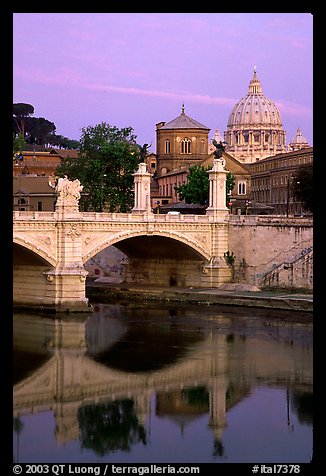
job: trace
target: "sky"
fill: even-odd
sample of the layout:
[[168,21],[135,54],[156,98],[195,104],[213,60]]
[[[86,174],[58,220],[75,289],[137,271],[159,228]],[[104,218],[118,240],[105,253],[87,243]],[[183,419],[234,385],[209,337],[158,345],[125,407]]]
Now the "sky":
[[34,117],[43,117],[56,124],[56,133],[75,140],[80,140],[83,128],[105,122],[118,128],[131,127],[139,144],[151,144],[150,151],[156,152],[156,124],[162,121],[168,122],[180,115],[183,103],[187,115],[210,128],[209,139],[213,136],[217,127],[223,136],[229,115],[234,105],[247,94],[255,66],[262,86],[262,93],[278,106],[288,142],[295,136],[298,126],[310,145],[313,145],[313,14],[306,13],[13,13],[13,101],[34,105]]

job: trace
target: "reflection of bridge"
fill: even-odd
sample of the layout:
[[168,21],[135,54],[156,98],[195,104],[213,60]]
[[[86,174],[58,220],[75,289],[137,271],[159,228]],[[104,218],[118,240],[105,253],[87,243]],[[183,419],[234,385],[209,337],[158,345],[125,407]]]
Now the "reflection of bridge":
[[[227,402],[227,390],[232,387],[234,394],[241,395],[241,389],[247,390],[258,383],[299,385],[312,386],[312,349],[278,342],[272,339],[262,339],[258,336],[248,339],[235,335],[231,341],[223,334],[212,334],[207,332],[203,340],[191,346],[191,350],[175,363],[151,372],[133,373],[107,367],[95,361],[85,353],[86,346],[85,337],[92,340],[92,333],[85,332],[85,322],[39,319],[23,315],[21,320],[16,317],[14,321],[14,344],[18,349],[41,350],[46,346],[54,352],[48,361],[30,375],[14,386],[14,416],[48,410],[53,410],[56,418],[58,440],[65,441],[78,438],[78,427],[77,414],[80,406],[96,404],[128,398],[134,400],[138,418],[143,422],[149,414],[151,398],[155,394],[202,386],[206,388],[209,394],[209,407],[210,423],[218,439],[226,423],[226,411],[231,402]],[[111,319],[108,337],[113,346],[112,332],[119,338],[126,330],[118,320]],[[87,348],[91,347],[92,343],[87,341]],[[240,354],[241,360],[233,357]]]
[[150,176],[140,164],[140,170],[135,174],[135,205],[131,214],[79,212],[77,197],[58,197],[55,212],[14,212],[13,235],[14,245],[14,303],[22,305],[49,306],[59,310],[87,310],[87,300],[85,296],[85,281],[87,273],[83,265],[99,252],[112,245],[116,246],[128,256],[126,275],[126,281],[148,284],[206,287],[215,287],[231,279],[231,270],[225,262],[224,253],[228,251],[228,210],[225,204],[225,193],[226,172],[221,162],[217,160],[210,173],[210,205],[205,216],[187,215],[154,215],[148,205],[148,191]]

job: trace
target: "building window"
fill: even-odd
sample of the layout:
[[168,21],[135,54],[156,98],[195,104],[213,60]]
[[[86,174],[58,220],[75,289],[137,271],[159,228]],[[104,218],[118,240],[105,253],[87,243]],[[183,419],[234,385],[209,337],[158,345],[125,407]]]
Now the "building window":
[[187,138],[186,138],[181,141],[181,153],[184,154],[190,154],[191,152],[191,140]]
[[204,139],[202,139],[200,145],[200,151],[202,154],[205,153],[205,143]]
[[37,211],[42,211],[42,202],[37,202]]
[[238,194],[241,195],[245,195],[246,193],[246,182],[239,182],[238,185]]
[[253,137],[254,137],[254,141],[255,143],[259,143],[260,141],[260,135],[258,134],[254,134]]
[[165,143],[165,152],[166,154],[170,154],[170,140],[166,140]]

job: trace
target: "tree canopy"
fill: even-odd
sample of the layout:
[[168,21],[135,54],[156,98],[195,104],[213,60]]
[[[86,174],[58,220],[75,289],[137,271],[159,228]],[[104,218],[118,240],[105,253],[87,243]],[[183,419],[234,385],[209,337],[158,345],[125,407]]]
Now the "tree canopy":
[[[14,142],[20,135],[24,140],[24,145],[31,144],[29,145],[49,146],[57,146],[61,148],[77,149],[79,146],[79,142],[56,134],[56,125],[47,119],[42,117],[31,117],[34,113],[34,108],[32,105],[25,103],[13,103],[13,130]],[[17,139],[14,143],[14,147],[17,146]]]
[[308,163],[300,166],[297,171],[293,177],[292,184],[292,192],[295,197],[302,202],[304,208],[309,211],[313,212],[313,163]]
[[134,203],[133,188],[134,180],[132,175],[136,170],[141,159],[140,148],[136,143],[136,137],[133,133],[133,129],[129,127],[120,129],[107,123],[103,122],[94,126],[89,126],[82,129],[78,158],[63,158],[57,169],[57,175],[62,176],[67,175],[71,180],[79,179],[84,188],[80,205],[82,210],[129,212]]
[[26,118],[30,117],[34,112],[34,108],[32,105],[24,103],[16,103],[12,105],[14,106],[13,107],[14,131],[16,128],[16,133],[18,134],[22,134],[23,137],[25,137],[25,126]]
[[[201,165],[194,165],[189,168],[188,180],[187,184],[182,185],[175,190],[179,193],[181,199],[185,201],[185,203],[190,203],[203,205],[207,205],[209,200],[209,177],[207,173],[209,169]],[[235,178],[233,174],[229,172],[227,175],[226,191],[227,195],[234,187],[235,182]]]

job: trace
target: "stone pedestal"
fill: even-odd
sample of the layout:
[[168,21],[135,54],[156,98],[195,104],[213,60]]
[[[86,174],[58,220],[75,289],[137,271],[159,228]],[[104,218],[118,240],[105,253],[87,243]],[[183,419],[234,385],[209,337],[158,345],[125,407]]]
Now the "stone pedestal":
[[134,178],[134,187],[135,191],[134,206],[131,213],[152,213],[150,199],[150,180],[151,174],[146,171],[146,163],[140,163],[137,172],[133,174]]
[[208,171],[210,188],[209,193],[209,206],[206,211],[206,215],[212,215],[221,218],[229,213],[228,209],[226,205],[226,176],[228,172],[224,168],[225,162],[223,158],[215,158],[213,161],[213,165],[212,170]]

